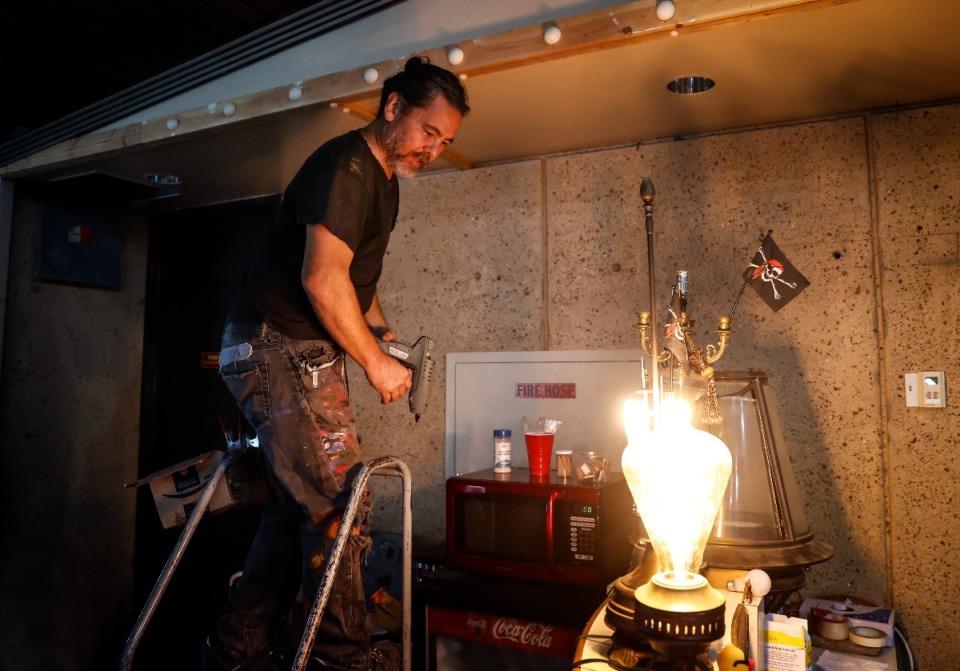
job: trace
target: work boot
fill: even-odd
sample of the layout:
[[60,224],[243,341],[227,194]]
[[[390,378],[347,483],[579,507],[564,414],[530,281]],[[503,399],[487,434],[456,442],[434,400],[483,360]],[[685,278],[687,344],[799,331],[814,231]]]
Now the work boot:
[[[402,668],[400,647],[390,641],[384,640],[373,644],[370,650],[369,665],[365,667],[364,671],[398,671]],[[347,667],[324,660],[316,656],[311,656],[308,660],[306,667],[307,671],[344,671]],[[348,669],[356,669],[355,662]]]
[[283,662],[275,655],[268,651],[248,659],[241,659],[226,648],[214,637],[207,637],[202,650],[201,663],[202,671],[286,671],[290,668],[288,663],[283,667]]
[[400,647],[394,642],[387,640],[381,640],[373,645],[371,649],[371,660],[370,671],[399,671],[402,666],[402,655]]

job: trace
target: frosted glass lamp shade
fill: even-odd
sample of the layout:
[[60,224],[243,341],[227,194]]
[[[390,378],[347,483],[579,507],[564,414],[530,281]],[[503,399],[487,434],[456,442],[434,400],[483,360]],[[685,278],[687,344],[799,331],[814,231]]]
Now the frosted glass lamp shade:
[[[639,514],[657,557],[662,580],[682,588],[700,580],[698,575],[706,543],[712,529],[731,473],[732,463],[730,452],[719,438],[679,420],[665,421],[651,431],[629,431],[630,427],[642,426],[644,422],[627,418],[639,405],[625,406],[625,425],[628,429],[629,442],[622,456],[622,471],[628,484]],[[665,402],[664,416],[668,416],[669,410]]]

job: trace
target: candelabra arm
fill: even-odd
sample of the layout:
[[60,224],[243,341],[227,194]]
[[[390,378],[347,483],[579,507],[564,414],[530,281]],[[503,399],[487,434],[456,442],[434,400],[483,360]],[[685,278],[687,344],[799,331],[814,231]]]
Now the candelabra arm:
[[649,312],[637,312],[638,319],[637,326],[639,339],[644,353],[652,357],[651,351],[652,347],[650,336],[651,316]]
[[712,364],[721,358],[732,334],[730,327],[732,323],[732,316],[718,317],[718,327],[715,332],[718,336],[719,341],[716,346],[711,344],[705,345],[705,359],[707,364]]

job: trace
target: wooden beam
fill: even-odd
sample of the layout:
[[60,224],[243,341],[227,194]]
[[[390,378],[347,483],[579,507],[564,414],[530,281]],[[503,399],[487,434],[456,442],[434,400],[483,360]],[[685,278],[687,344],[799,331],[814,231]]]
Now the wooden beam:
[[[563,34],[557,43],[548,46],[543,39],[543,26],[539,24],[458,43],[464,54],[462,65],[450,68],[465,78],[648,40],[666,38],[673,30],[694,31],[792,12],[809,10],[864,0],[683,0],[669,23],[661,21],[655,16],[655,2],[633,3],[555,21]],[[289,85],[226,100],[118,129],[94,132],[65,142],[0,168],[0,176],[16,177],[121,152],[131,147],[178,141],[191,136],[306,106],[351,104],[376,98],[383,80],[401,70],[406,61],[405,57],[355,68]],[[421,52],[437,64],[447,64],[446,52],[442,47]],[[463,169],[472,167],[471,161],[448,150],[444,156]],[[364,75],[372,67],[379,74],[373,83],[368,83]],[[297,99],[289,94],[296,85],[301,94]]]

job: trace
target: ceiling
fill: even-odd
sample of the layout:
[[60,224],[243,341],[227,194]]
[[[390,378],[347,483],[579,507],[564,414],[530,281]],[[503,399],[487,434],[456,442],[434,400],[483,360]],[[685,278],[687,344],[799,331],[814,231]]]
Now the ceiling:
[[[629,28],[618,23],[621,39],[611,40],[590,21],[617,23],[614,12],[558,21],[564,36],[579,39],[577,48],[545,56],[542,49],[478,68],[466,80],[473,110],[460,128],[452,156],[438,160],[431,169],[446,170],[601,147],[686,138],[701,134],[960,100],[960,2],[937,0],[827,0],[786,3],[784,10],[727,18],[710,23],[678,25],[673,37],[667,24],[639,35],[628,35]],[[362,125],[375,104],[374,96],[352,100],[353,115],[325,104],[304,106],[193,134],[173,142],[157,142],[22,173],[34,179],[56,179],[93,172],[142,183],[146,173],[175,173],[184,179],[168,198],[151,201],[150,208],[183,208],[280,192],[308,152],[325,138]],[[717,86],[703,93],[681,96],[666,90],[667,81],[686,75],[708,75]],[[475,39],[469,46],[476,49],[521,44],[534,28]],[[199,3],[212,6],[266,5],[268,1],[222,2]],[[678,17],[691,0],[676,0]],[[38,112],[22,112],[27,120],[39,120]],[[654,1],[624,4],[628,10]],[[271,7],[297,4],[278,0]]]
[[[97,108],[119,109],[117,103],[129,100],[129,110],[136,110],[137,99],[147,89],[152,96],[172,95],[234,70],[257,58],[261,58],[358,19],[399,0],[149,0],[97,0],[89,3],[72,0],[5,0],[0,7],[0,62],[4,67],[4,104],[0,106],[0,145],[56,125],[72,122],[72,131],[89,132],[116,119],[97,115]],[[256,43],[256,53],[247,56],[244,47]]]
[[103,0],[79,3],[67,0],[5,0],[0,11],[0,58],[4,64],[5,104],[0,107],[0,141],[37,129],[166,70],[194,58],[303,5],[305,0],[250,3],[194,2],[188,10],[186,2],[159,3],[145,0]]

